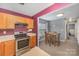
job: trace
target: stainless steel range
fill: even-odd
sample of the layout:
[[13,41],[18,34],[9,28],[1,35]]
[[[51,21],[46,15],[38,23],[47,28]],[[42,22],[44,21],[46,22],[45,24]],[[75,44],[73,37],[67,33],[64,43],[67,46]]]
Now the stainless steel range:
[[24,53],[30,49],[29,46],[29,38],[26,33],[27,32],[15,32],[16,45],[16,55],[20,55]]

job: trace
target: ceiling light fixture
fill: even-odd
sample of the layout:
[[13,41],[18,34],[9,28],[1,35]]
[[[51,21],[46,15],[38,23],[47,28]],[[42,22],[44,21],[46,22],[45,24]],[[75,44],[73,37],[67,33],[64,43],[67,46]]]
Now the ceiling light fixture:
[[60,14],[55,15],[58,17],[61,17],[65,15],[62,13]]
[[72,18],[69,18],[69,22],[72,22]]

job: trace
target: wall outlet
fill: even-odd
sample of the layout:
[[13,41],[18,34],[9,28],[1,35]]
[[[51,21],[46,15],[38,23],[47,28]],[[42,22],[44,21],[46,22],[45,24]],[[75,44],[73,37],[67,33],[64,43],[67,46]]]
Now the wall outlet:
[[8,31],[3,31],[3,34],[6,34],[7,32]]

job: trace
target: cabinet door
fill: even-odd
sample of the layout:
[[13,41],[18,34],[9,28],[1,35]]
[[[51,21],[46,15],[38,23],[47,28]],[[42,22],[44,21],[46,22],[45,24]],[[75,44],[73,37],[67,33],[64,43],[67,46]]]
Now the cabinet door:
[[7,22],[6,27],[8,29],[14,29],[15,27],[15,20],[13,15],[7,14],[6,19],[6,24]]
[[36,36],[30,36],[30,39],[29,44],[30,48],[32,48],[36,46]]
[[25,21],[24,18],[19,16],[15,16],[16,20],[16,23],[26,23],[26,19]]
[[15,50],[16,52],[15,47],[15,40],[12,40],[4,42],[5,44],[5,54],[3,55],[8,56],[14,56],[16,54]]
[[16,16],[16,24],[17,22],[24,23],[28,24],[28,28],[33,28],[33,19],[27,18]]
[[4,16],[7,16],[3,13],[0,13],[0,29],[6,29],[6,17]]
[[33,19],[26,18],[26,23],[28,24],[28,28],[31,28],[32,30],[33,26]]
[[0,42],[0,56],[3,56],[4,54],[4,43],[2,42]]

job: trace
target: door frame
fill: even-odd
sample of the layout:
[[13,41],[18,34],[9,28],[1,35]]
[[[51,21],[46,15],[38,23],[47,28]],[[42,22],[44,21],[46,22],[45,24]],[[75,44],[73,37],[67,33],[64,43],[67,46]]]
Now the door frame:
[[37,45],[39,48],[39,17],[36,19],[38,20],[37,23]]

